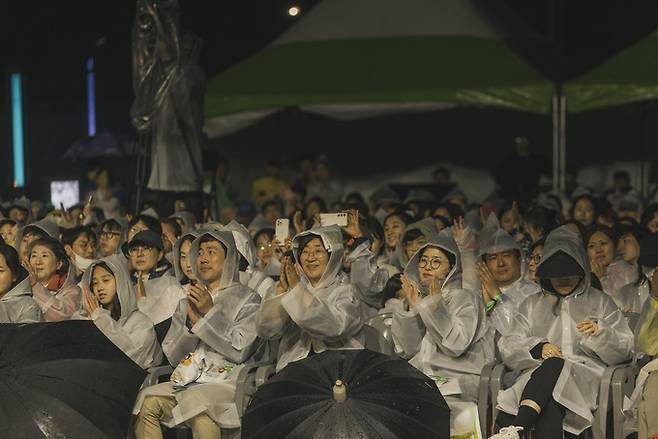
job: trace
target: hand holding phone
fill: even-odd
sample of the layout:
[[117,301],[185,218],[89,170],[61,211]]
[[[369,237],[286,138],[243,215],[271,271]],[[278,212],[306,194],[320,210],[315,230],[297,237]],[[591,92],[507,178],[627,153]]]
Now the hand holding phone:
[[320,213],[320,222],[321,226],[337,225],[341,227],[346,227],[348,224],[348,212],[339,212],[337,213]]
[[289,237],[290,233],[289,224],[289,219],[285,218],[280,218],[276,220],[275,230],[275,234],[274,238],[277,244],[281,246],[285,245],[286,241]]

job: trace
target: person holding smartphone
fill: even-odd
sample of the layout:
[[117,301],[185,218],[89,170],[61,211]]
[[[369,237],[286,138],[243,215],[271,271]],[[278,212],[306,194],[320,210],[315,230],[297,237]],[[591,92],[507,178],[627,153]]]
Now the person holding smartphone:
[[310,354],[322,352],[328,349],[359,349],[364,347],[363,320],[357,288],[349,282],[347,275],[341,272],[344,250],[342,231],[338,226],[316,227],[316,228],[296,235],[292,242],[292,256],[284,256],[278,285],[269,291],[258,312],[257,319],[258,335],[265,339],[281,338],[278,360],[276,368],[278,372],[289,363],[305,358]]

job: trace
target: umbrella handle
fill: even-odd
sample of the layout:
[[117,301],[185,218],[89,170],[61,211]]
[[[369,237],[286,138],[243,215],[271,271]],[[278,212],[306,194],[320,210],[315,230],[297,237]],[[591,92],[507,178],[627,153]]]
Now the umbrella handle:
[[346,400],[347,396],[346,391],[346,387],[342,380],[337,380],[334,386],[333,387],[333,397],[336,402],[343,402]]

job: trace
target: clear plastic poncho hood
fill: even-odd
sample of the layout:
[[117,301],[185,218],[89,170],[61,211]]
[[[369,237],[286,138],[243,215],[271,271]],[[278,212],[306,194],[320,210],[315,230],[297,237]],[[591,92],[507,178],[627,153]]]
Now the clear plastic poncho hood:
[[[236,247],[235,241],[231,232],[227,231],[221,231],[213,229],[205,229],[199,231],[198,236],[193,242],[190,250],[191,266],[196,277],[200,279],[197,265],[198,255],[201,240],[204,236],[208,235],[222,243],[226,249],[226,253],[223,266],[220,282],[219,289],[223,289],[234,283],[239,283],[239,273],[238,268],[239,256]],[[206,282],[199,280],[199,282],[207,285]]]
[[302,269],[300,271],[301,278],[307,287],[313,289],[322,288],[328,286],[338,275],[342,267],[342,262],[344,251],[342,232],[338,226],[328,226],[324,227],[320,226],[307,231],[302,232],[294,237],[292,243],[295,260],[299,266],[301,268],[300,254],[302,250],[300,247],[300,239],[309,235],[316,235],[322,240],[324,248],[329,252],[329,258],[326,269],[317,285],[312,286],[310,281]]
[[93,274],[95,267],[104,262],[112,272],[116,282],[116,295],[118,298],[121,310],[121,314],[119,319],[119,323],[123,324],[133,312],[137,310],[137,305],[134,287],[131,281],[130,275],[124,259],[121,255],[112,255],[99,260],[95,260],[84,273],[82,279],[82,285],[87,286],[93,295],[93,290],[91,285]]

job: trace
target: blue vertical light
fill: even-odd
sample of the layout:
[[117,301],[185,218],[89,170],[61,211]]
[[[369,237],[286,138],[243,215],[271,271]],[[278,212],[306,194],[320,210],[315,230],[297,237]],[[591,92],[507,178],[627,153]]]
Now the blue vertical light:
[[94,58],[88,58],[86,64],[87,93],[87,101],[88,123],[88,135],[93,137],[96,133],[96,123],[95,100],[95,83],[94,62]]
[[11,79],[12,125],[13,146],[14,186],[20,188],[25,187],[24,152],[23,112],[22,105],[22,81],[20,73],[13,73]]

